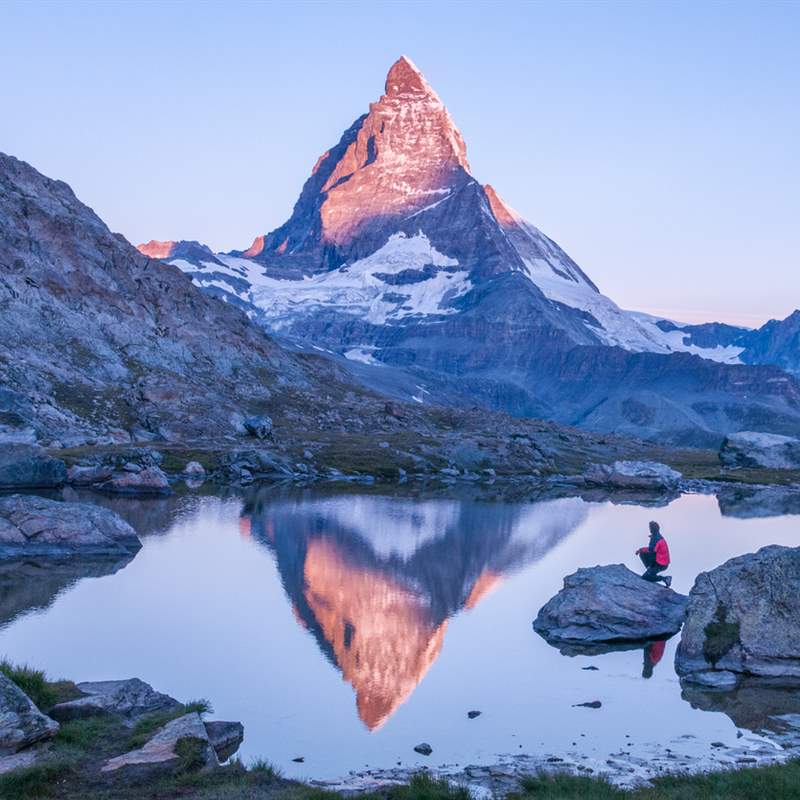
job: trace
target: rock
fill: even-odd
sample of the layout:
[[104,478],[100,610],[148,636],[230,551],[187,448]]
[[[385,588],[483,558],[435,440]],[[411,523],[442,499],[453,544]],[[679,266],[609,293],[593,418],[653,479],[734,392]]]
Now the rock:
[[204,722],[209,740],[220,762],[226,761],[239,749],[244,737],[244,728],[241,722],[217,721]]
[[678,488],[679,483],[682,477],[681,473],[661,463],[652,461],[616,461],[612,464],[592,464],[584,474],[585,482],[592,484],[630,490],[668,490],[672,491]]
[[42,713],[19,687],[0,672],[0,755],[10,755],[29,745],[54,736],[59,729],[58,723]]
[[30,495],[12,495],[0,498],[0,558],[43,556],[59,556],[76,554],[93,555],[126,555],[139,550],[141,543],[133,528],[118,515],[109,509],[86,503],[61,502]]
[[113,758],[106,762],[100,771],[105,772],[113,771],[126,766],[145,764],[156,764],[170,761],[178,757],[176,750],[183,739],[199,743],[198,754],[200,763],[195,766],[206,769],[215,767],[219,765],[215,750],[211,743],[203,721],[197,712],[192,712],[169,722],[157,731],[155,735],[141,748]]
[[729,468],[741,468],[745,467],[775,469],[800,469],[800,439],[768,433],[746,431],[728,435],[723,442],[719,455],[722,465]]
[[589,665],[589,666],[582,667],[582,670],[587,671],[598,671],[597,667],[593,665]]
[[413,748],[415,752],[425,756],[429,756],[433,753],[433,749],[430,744],[424,742],[417,745]]
[[273,432],[273,422],[269,416],[251,416],[244,419],[244,426],[247,433],[252,436],[258,439],[265,439],[272,438]]
[[61,486],[67,480],[67,471],[66,464],[61,460],[47,456],[41,448],[22,444],[4,444],[0,451],[0,488],[49,488]]
[[293,762],[296,763],[304,763],[305,759],[301,756],[302,757],[297,757],[292,759]]
[[185,466],[183,470],[183,474],[189,476],[201,476],[205,475],[206,471],[204,467],[200,463],[196,461],[189,461]]
[[155,712],[176,709],[181,705],[170,696],[157,692],[148,684],[137,678],[123,680],[87,682],[77,684],[77,689],[83,693],[82,697],[58,704],[51,709],[50,713],[53,718],[63,722],[69,720],[88,717],[106,713],[112,713],[131,719]]
[[594,701],[582,702],[583,703],[573,704],[573,707],[583,707],[593,709],[598,709],[602,707],[602,702],[597,700]]
[[470,710],[472,711],[468,711],[467,715],[469,719],[474,719],[481,715],[482,712],[478,710]]
[[647,582],[621,564],[580,569],[565,579],[563,588],[542,608],[533,624],[534,629],[551,644],[564,643],[591,644],[621,641],[626,642],[665,637],[679,631],[684,618],[687,598],[659,584]]
[[[676,670],[683,679],[700,681],[705,685],[719,678],[710,676],[710,672],[727,672],[742,676],[754,676],[772,679],[800,680],[800,549],[769,545],[755,553],[733,558],[711,571],[698,576],[690,593],[686,619],[675,661]],[[730,678],[718,676],[727,686]]]
[[123,471],[133,473],[141,473],[142,469],[141,465],[133,462],[127,462],[122,467]]
[[107,481],[113,476],[113,467],[109,464],[102,464],[100,465],[74,465],[69,468],[67,474],[67,482],[72,485],[81,486],[88,486]]
[[117,494],[147,495],[152,494],[162,495],[171,494],[171,490],[167,476],[159,467],[153,466],[142,469],[138,472],[127,472],[115,473],[110,480],[102,484],[101,488],[105,491]]

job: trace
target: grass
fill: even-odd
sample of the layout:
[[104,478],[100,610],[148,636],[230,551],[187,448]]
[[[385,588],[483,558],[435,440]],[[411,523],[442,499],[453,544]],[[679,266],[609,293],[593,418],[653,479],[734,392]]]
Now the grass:
[[800,800],[800,759],[780,765],[723,771],[700,775],[671,775],[653,779],[653,786],[630,791],[617,788],[600,778],[562,774],[529,776],[523,779],[520,791],[508,800],[556,800],[580,800],[584,798],[595,800],[767,800]]
[[721,602],[716,609],[715,619],[704,628],[705,637],[703,648],[704,656],[707,662],[716,665],[734,646],[740,642],[740,627],[738,622],[727,622],[727,608]]
[[20,688],[34,703],[41,710],[46,711],[56,704],[80,696],[80,692],[72,681],[49,681],[43,671],[24,665],[16,665],[4,659],[0,663],[0,671]]
[[0,797],[4,800],[43,800],[43,798],[58,797],[59,785],[73,776],[73,769],[71,764],[66,761],[54,760],[47,763],[19,769],[0,775]]

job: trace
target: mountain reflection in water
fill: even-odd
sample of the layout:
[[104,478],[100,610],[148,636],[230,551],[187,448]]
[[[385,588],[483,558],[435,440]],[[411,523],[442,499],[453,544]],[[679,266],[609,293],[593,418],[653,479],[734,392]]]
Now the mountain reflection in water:
[[505,576],[543,557],[585,519],[588,506],[577,497],[524,506],[451,500],[403,500],[374,497],[343,497],[321,501],[279,500],[265,492],[248,498],[242,511],[241,530],[273,551],[285,591],[299,623],[312,633],[322,651],[354,688],[359,716],[368,729],[376,731],[411,694],[440,654],[449,618],[464,609],[474,608]]

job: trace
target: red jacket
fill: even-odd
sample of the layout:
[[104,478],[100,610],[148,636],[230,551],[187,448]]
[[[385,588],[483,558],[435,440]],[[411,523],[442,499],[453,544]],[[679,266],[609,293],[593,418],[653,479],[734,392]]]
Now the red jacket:
[[[666,567],[671,563],[669,548],[666,541],[663,537],[660,537],[654,547],[656,564]],[[648,552],[651,548],[645,547],[638,552]]]

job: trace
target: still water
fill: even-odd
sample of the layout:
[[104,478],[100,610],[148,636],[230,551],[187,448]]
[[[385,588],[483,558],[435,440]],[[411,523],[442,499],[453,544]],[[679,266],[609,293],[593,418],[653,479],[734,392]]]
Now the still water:
[[[687,593],[697,573],[770,543],[798,545],[797,517],[742,519],[721,516],[716,498],[688,494],[661,508],[586,502],[579,497],[522,503],[265,490],[243,497],[185,496],[156,500],[84,499],[113,507],[139,530],[144,548],[128,563],[7,566],[0,574],[0,655],[45,668],[51,676],[90,680],[138,677],[181,700],[208,697],[218,718],[243,721],[246,737],[240,753],[245,761],[264,756],[291,777],[330,778],[368,767],[493,763],[501,754],[583,752],[599,758],[621,748],[679,742],[700,751],[712,742],[737,743],[737,725],[723,713],[697,710],[684,700],[672,665],[677,639],[668,642],[662,656],[642,649],[591,657],[562,655],[536,635],[530,625],[539,608],[561,587],[563,577],[581,566],[622,562],[638,570],[635,549],[646,542],[648,520],[658,519],[673,551],[673,589]],[[411,748],[425,740],[435,748],[430,760],[416,754]],[[574,707],[574,703],[601,700],[600,710]],[[470,709],[483,714],[468,720]]]

